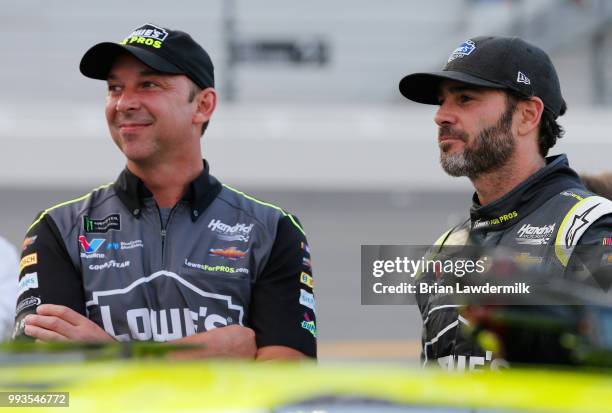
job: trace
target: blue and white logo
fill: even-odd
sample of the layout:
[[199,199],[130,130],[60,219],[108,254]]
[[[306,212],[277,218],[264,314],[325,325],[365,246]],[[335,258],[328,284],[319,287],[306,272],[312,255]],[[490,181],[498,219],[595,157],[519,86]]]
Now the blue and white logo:
[[18,288],[18,296],[19,296],[29,289],[33,289],[38,288],[38,284],[37,273],[33,272],[34,273],[28,273],[23,276],[19,281]]
[[300,289],[300,298],[299,300],[300,304],[305,306],[315,311],[315,302],[314,295],[302,289]]
[[447,64],[454,60],[458,58],[462,58],[472,53],[476,48],[476,46],[472,40],[468,40],[458,46],[450,55]]

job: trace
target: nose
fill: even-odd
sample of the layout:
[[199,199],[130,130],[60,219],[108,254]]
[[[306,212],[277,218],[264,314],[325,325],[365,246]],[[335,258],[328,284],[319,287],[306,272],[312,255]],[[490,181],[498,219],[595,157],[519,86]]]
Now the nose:
[[449,103],[443,102],[439,107],[436,113],[434,118],[434,122],[439,126],[445,125],[451,125],[455,124],[457,120],[455,115]]
[[126,88],[121,93],[116,102],[116,110],[119,112],[129,111],[132,110],[136,110],[140,108],[140,101],[138,97],[138,94],[133,92]]

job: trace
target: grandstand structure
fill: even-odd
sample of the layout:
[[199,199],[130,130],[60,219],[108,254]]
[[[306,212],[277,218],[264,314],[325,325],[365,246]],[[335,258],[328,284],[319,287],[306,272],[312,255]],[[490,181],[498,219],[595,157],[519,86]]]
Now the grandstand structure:
[[[406,102],[397,91],[397,83],[405,73],[442,67],[449,52],[464,39],[477,34],[518,34],[550,51],[558,69],[570,111],[561,123],[567,126],[567,138],[558,148],[571,153],[578,170],[604,164],[605,140],[600,131],[612,125],[607,107],[612,101],[612,24],[612,4],[606,0],[456,1],[433,0],[428,2],[393,0],[378,3],[362,0],[314,1],[289,5],[281,0],[214,0],[173,3],[155,2],[145,13],[139,5],[115,1],[84,5],[76,0],[52,3],[31,0],[4,5],[2,16],[2,74],[7,81],[0,96],[0,136],[4,149],[0,157],[0,186],[54,185],[79,187],[113,179],[123,160],[109,141],[103,116],[105,84],[84,78],[78,71],[78,61],[88,47],[99,41],[120,40],[134,27],[146,21],[188,31],[208,49],[216,65],[217,86],[221,96],[219,109],[202,143],[216,173],[235,184],[286,189],[443,188],[456,187],[457,183],[442,175],[437,165],[437,148],[431,144],[436,130],[431,119],[435,109]],[[410,170],[424,171],[416,178]],[[585,141],[595,146],[585,151]],[[38,167],[23,168],[24,162]]]

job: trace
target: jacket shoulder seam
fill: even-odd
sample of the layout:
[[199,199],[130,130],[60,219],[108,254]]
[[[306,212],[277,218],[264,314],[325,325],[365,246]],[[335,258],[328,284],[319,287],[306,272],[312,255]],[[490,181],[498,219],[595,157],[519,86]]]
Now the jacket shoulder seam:
[[56,209],[82,201],[86,200],[92,196],[94,192],[110,187],[114,183],[107,183],[109,184],[102,185],[79,197],[66,201],[59,203],[48,208],[43,211],[39,216],[28,228],[26,232],[31,231],[35,226],[39,224],[42,219],[52,211]]

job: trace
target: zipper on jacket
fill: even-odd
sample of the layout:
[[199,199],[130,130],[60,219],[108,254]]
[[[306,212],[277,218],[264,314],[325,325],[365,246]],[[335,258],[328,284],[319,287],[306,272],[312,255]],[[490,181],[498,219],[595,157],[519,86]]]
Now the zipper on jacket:
[[170,211],[165,225],[163,224],[162,219],[160,207],[156,205],[158,210],[158,213],[160,221],[161,248],[161,254],[162,260],[161,264],[163,269],[165,269],[165,248],[167,236],[167,228],[169,224],[176,207],[178,206],[178,202]]

